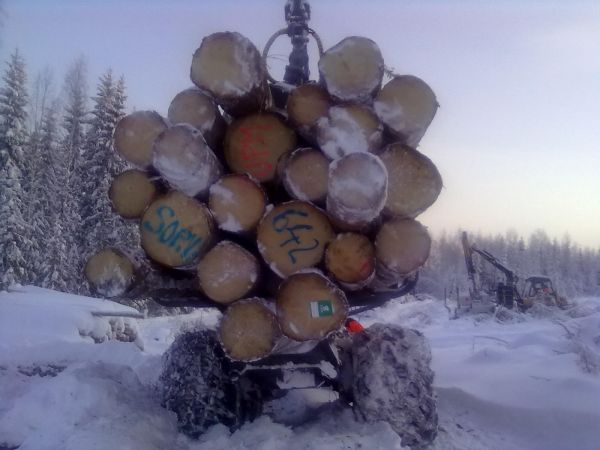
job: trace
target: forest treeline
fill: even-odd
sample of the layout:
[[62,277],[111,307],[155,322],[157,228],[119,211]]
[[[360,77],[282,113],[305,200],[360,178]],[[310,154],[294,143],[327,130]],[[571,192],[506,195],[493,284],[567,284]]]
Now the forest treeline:
[[[13,283],[30,284],[73,293],[91,294],[82,274],[83,264],[94,251],[107,246],[126,249],[139,249],[137,224],[125,222],[111,211],[107,193],[112,178],[128,167],[112,149],[112,136],[115,125],[127,109],[124,77],[116,77],[110,68],[98,78],[93,96],[88,85],[87,64],[83,57],[77,58],[68,69],[63,80],[57,82],[48,68],[29,80],[23,56],[16,50],[7,61],[0,86],[0,291]],[[539,229],[526,238],[513,231],[497,236],[471,235],[471,241],[493,254],[522,278],[538,274],[552,276],[558,290],[566,295],[600,295],[600,249],[581,248],[567,236],[558,241]],[[418,291],[442,297],[445,292],[468,291],[467,277],[459,233],[435,235],[431,255],[425,267],[421,270]],[[483,262],[480,268],[490,277],[501,279],[502,275]]]

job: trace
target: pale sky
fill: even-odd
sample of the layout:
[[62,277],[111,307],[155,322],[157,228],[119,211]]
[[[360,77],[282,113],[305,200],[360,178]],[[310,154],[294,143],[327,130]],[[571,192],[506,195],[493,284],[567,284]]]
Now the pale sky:
[[[600,1],[506,0],[483,1],[433,0],[310,0],[313,12],[311,26],[319,33],[327,49],[347,35],[363,35],[378,42],[387,65],[399,73],[409,73],[423,78],[435,91],[441,106],[419,149],[437,164],[446,185],[436,204],[418,218],[434,232],[461,228],[488,233],[504,232],[511,227],[525,236],[538,227],[560,239],[567,231],[578,244],[600,247]],[[79,54],[86,54],[90,68],[90,85],[94,88],[97,76],[109,67],[126,76],[130,108],[154,109],[165,115],[172,96],[189,85],[190,58],[203,36],[218,31],[238,31],[250,38],[261,51],[270,35],[283,26],[283,0],[236,1],[228,0],[4,0],[4,26],[0,31],[0,60],[5,61],[17,45],[27,61],[30,78],[49,64],[61,79],[68,64]],[[281,39],[271,52],[288,57],[289,43]],[[281,74],[285,64],[276,56],[270,60],[274,74]]]

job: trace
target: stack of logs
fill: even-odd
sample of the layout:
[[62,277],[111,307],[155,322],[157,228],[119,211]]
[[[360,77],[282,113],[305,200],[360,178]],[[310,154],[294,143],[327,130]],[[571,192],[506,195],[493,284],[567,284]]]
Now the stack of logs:
[[[259,359],[279,349],[284,341],[320,340],[343,326],[348,314],[347,292],[362,289],[376,290],[394,286],[426,262],[431,244],[427,229],[414,218],[435,202],[443,185],[440,174],[430,159],[415,149],[439,107],[434,94],[427,84],[415,76],[395,76],[383,86],[384,62],[377,44],[364,37],[348,37],[324,53],[319,61],[320,82],[288,87],[289,94],[285,108],[274,107],[265,63],[256,47],[239,33],[225,32],[206,36],[192,58],[191,79],[195,86],[175,95],[166,118],[153,111],[137,111],[120,120],[114,134],[114,149],[135,167],[114,178],[109,194],[115,213],[139,222],[142,248],[156,266],[195,272],[199,294],[226,308],[218,330],[223,347],[232,359],[247,361]],[[101,295],[114,296],[123,294],[135,279],[135,266],[124,253],[110,247],[95,254],[86,265],[86,277]]]

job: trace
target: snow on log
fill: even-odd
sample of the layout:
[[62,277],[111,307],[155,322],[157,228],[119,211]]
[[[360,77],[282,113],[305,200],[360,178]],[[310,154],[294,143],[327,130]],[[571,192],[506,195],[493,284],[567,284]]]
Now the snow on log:
[[281,331],[275,315],[266,305],[265,300],[258,298],[251,298],[238,301],[228,307],[219,323],[218,332],[219,339],[226,354],[234,360],[247,361],[258,360],[271,354],[281,336]]
[[293,151],[284,163],[282,179],[284,187],[290,196],[299,200],[307,201],[315,203],[323,203],[326,199],[329,171],[329,161],[321,151],[311,148],[300,148]]
[[400,138],[403,142],[412,147],[416,148],[434,117],[439,105],[432,89],[423,81],[414,75],[397,76],[387,83],[379,93],[374,103],[375,112],[392,133]]
[[222,241],[204,255],[200,261],[197,269],[200,288],[209,298],[218,303],[227,304],[246,296],[256,284],[259,274],[259,265],[256,257],[237,244],[230,241]]
[[197,88],[190,88],[180,92],[175,96],[170,105],[168,111],[168,118],[172,124],[186,123],[199,130],[210,147],[214,150],[221,147],[226,127],[226,123],[221,114],[213,98],[208,94]]
[[388,171],[388,193],[384,211],[387,216],[396,217],[415,217],[424,211],[435,202],[441,191],[443,185],[441,176],[435,164],[427,157],[416,150],[399,143],[388,145],[379,156]]
[[302,85],[295,88],[290,94],[288,98],[286,107],[289,120],[302,136],[314,142],[313,129],[319,119],[326,117],[329,108],[334,105],[328,93],[324,88],[317,84],[312,83]]
[[394,219],[384,223],[377,234],[375,242],[377,264],[376,271],[376,284],[389,286],[397,282],[423,265],[429,256],[431,245],[431,239],[427,230],[421,223],[413,219]]
[[330,223],[325,213],[308,203],[296,200],[278,205],[265,215],[259,224],[257,234],[258,248],[263,258],[275,273],[282,277],[287,276],[301,269],[312,267],[320,263],[324,254],[325,247],[335,236]]
[[164,131],[156,138],[153,148],[153,166],[169,184],[172,188],[192,197],[207,194],[209,187],[221,176],[222,170],[221,164],[206,142],[199,130],[187,124],[178,124]]
[[284,334],[295,340],[302,341],[325,338],[328,334],[339,329],[344,324],[348,314],[348,304],[344,292],[328,279],[317,271],[293,274],[281,283],[277,294],[276,301],[277,318]]
[[325,52],[320,59],[318,65],[320,76],[328,91],[333,98],[343,102],[352,101],[369,103],[380,89],[384,72],[384,62],[380,50],[375,42],[367,38],[354,36],[346,38]]
[[370,153],[352,153],[331,163],[329,173],[327,200],[327,211],[336,225],[343,229],[354,230],[364,229],[378,217],[386,202],[388,181],[388,173],[380,158]]
[[150,167],[152,163],[152,148],[154,141],[158,135],[168,128],[168,124],[166,120],[155,111],[136,111],[122,118],[116,125],[113,137],[113,141],[114,147],[119,154],[129,162],[144,169]]
[[206,206],[198,201],[179,192],[173,191],[155,200],[148,208],[143,215],[140,226],[142,247],[151,259],[164,266],[174,268],[185,268],[193,266],[201,255],[210,247],[214,240],[214,230],[212,217]]
[[222,177],[210,187],[209,196],[209,207],[219,228],[232,233],[247,233],[255,230],[266,209],[267,197],[259,183],[246,174],[230,174]]
[[191,68],[191,80],[196,86],[209,92],[213,95],[219,105],[229,114],[236,117],[265,109],[269,101],[270,96],[267,80],[267,73],[260,54],[258,50],[247,38],[236,32],[218,32],[205,37],[193,56]]
[[339,235],[327,246],[325,257],[325,263],[328,273],[347,290],[357,290],[367,285],[371,280],[375,274],[375,247],[366,235],[355,233],[344,233]]
[[224,155],[230,169],[236,173],[248,173],[261,182],[268,182],[276,178],[277,164],[282,155],[290,151],[296,147],[296,136],[293,130],[285,125],[278,115],[267,113],[260,113],[247,116],[234,121],[227,130],[224,142]]
[[109,197],[113,210],[122,217],[128,219],[140,218],[147,207],[154,200],[158,194],[158,189],[146,172],[134,169],[130,169],[116,176],[112,182],[109,191]]
[[104,297],[110,298],[121,295],[126,292],[134,281],[134,265],[124,253],[114,248],[106,248],[101,250],[89,258],[84,269],[85,277],[96,292]]
[[333,160],[352,153],[365,152],[374,152],[381,147],[383,139],[383,126],[373,111],[368,107],[357,104],[350,104],[346,105],[334,106],[329,109],[327,116],[318,120],[316,132],[318,145],[326,156]]

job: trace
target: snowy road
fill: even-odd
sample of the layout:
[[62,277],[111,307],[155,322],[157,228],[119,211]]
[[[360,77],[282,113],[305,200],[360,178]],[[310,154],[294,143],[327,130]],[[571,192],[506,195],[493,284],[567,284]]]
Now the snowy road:
[[[0,292],[0,449],[40,450],[95,449],[267,450],[334,449],[402,449],[399,437],[385,423],[357,424],[349,410],[325,406],[310,422],[294,427],[278,424],[265,416],[231,434],[225,427],[215,426],[197,442],[178,433],[174,416],[160,407],[152,387],[160,371],[160,357],[180,327],[216,324],[216,314],[200,310],[188,316],[110,322],[107,318],[91,315],[90,311],[132,311],[117,304],[26,287],[10,293]],[[364,324],[380,321],[398,323],[423,330],[431,342],[439,403],[440,429],[434,449],[598,449],[600,437],[600,299],[579,299],[577,307],[567,313],[538,311],[536,315],[516,316],[506,323],[473,317],[450,321],[442,303],[432,300],[403,304],[398,301],[362,317]],[[113,339],[125,329],[138,331],[138,339],[128,343]]]

